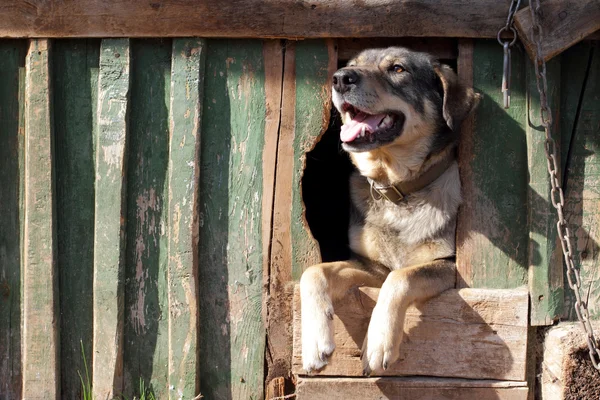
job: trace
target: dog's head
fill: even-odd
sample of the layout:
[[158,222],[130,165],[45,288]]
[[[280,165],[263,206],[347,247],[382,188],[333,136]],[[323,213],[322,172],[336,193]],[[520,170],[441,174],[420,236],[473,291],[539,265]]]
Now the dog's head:
[[339,70],[333,75],[333,103],[342,116],[343,125],[340,136],[345,150],[353,153],[369,151],[380,148],[423,141],[420,147],[427,146],[431,150],[443,148],[457,140],[457,132],[462,121],[477,103],[478,97],[471,88],[467,88],[459,84],[457,76],[450,67],[441,64],[431,55],[397,47],[366,50],[350,61],[346,67]]

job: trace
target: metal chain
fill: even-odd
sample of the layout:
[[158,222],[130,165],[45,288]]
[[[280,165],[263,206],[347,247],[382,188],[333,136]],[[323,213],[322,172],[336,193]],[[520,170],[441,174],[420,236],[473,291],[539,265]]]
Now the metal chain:
[[557,212],[558,218],[557,229],[567,270],[567,280],[576,297],[575,310],[579,321],[586,335],[590,358],[594,367],[600,371],[600,350],[591,325],[586,301],[582,301],[581,290],[581,279],[579,269],[575,267],[571,234],[564,217],[564,194],[559,179],[557,157],[557,146],[551,136],[552,114],[547,102],[547,87],[546,64],[542,56],[542,47],[543,31],[539,21],[541,13],[540,0],[530,0],[530,8],[532,23],[532,39],[536,46],[535,59],[534,63],[537,85],[540,97],[541,122],[545,132],[545,149],[547,160],[547,165],[551,186],[551,201]]

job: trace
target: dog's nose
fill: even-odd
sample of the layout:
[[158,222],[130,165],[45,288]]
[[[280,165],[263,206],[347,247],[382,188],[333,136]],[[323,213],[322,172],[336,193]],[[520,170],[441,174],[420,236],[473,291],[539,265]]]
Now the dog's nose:
[[339,69],[333,76],[333,85],[335,90],[340,93],[345,93],[358,83],[360,78],[359,74],[355,70],[351,69]]

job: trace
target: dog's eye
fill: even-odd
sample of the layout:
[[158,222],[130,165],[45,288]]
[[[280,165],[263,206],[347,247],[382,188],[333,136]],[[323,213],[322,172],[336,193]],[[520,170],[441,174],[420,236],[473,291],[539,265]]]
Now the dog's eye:
[[392,67],[392,70],[397,73],[405,72],[403,66],[398,64],[394,64]]

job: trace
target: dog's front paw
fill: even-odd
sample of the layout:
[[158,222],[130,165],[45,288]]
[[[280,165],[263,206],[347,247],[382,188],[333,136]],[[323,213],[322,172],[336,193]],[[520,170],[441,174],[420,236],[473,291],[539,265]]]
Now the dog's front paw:
[[387,312],[376,306],[373,312],[369,326],[368,331],[363,343],[361,356],[363,367],[363,373],[368,376],[374,373],[380,373],[385,370],[399,358],[399,350],[402,337],[402,323],[398,326],[398,321],[391,317]]
[[311,299],[303,300],[302,311],[302,353],[303,367],[308,373],[322,369],[327,364],[327,360],[334,350],[335,346],[332,321],[333,317],[333,308],[331,305],[319,306],[316,302]]

